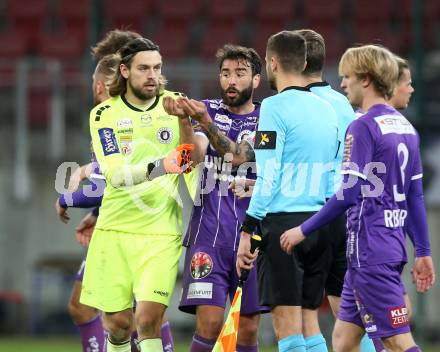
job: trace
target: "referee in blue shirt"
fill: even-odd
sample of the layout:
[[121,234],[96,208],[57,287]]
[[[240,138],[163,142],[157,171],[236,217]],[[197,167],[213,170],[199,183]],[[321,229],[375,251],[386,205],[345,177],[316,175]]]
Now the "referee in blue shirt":
[[271,306],[275,333],[278,340],[279,351],[306,351],[305,342],[302,332],[301,308],[316,309],[321,303],[326,276],[326,268],[329,264],[329,245],[322,240],[329,236],[321,236],[318,241],[318,233],[313,234],[289,255],[281,250],[279,238],[284,231],[300,224],[321,208],[325,202],[329,173],[333,172],[338,143],[337,128],[338,121],[335,111],[329,103],[311,92],[306,86],[306,82],[302,73],[306,65],[306,42],[302,35],[288,31],[282,31],[269,38],[266,51],[266,68],[269,85],[279,93],[264,100],[261,106],[259,125],[255,140],[255,150],[257,169],[257,178],[247,215],[242,227],[237,259],[237,270],[249,269],[256,258],[256,254],[250,254],[250,236],[260,225],[262,238],[258,268],[260,303]]

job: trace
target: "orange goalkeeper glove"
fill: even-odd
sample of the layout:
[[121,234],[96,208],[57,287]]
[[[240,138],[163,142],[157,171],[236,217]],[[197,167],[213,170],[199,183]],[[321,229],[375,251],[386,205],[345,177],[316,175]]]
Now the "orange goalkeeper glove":
[[157,160],[155,162],[148,164],[148,171],[147,178],[150,180],[162,176],[166,174],[175,174],[188,173],[192,170],[191,167],[191,151],[195,149],[193,144],[181,144],[176,148],[169,153],[165,158]]

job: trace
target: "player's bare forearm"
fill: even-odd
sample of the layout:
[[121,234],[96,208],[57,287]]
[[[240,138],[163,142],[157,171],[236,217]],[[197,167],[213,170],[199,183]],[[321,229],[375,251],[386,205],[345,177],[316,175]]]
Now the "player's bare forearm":
[[231,140],[221,132],[214,122],[210,121],[203,124],[202,125],[206,132],[209,140],[218,153],[223,156],[228,153],[231,153],[233,157],[232,162],[233,165],[236,166],[243,164],[245,162],[250,162],[255,161],[255,155],[253,150],[249,143],[243,140],[240,144],[234,142]]
[[199,145],[198,140],[194,132],[193,127],[189,118],[184,119],[179,117],[179,121],[180,143],[183,144],[194,144],[194,149],[191,153],[191,159],[195,165],[203,161],[204,155],[203,147]]

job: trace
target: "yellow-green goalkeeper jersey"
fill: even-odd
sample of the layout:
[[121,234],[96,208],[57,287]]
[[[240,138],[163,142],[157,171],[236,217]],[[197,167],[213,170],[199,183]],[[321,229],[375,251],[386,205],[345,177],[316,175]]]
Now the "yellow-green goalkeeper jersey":
[[[167,114],[163,107],[162,101],[164,96],[175,96],[181,94],[168,91],[164,91],[155,101],[151,107],[144,111],[131,105],[123,96],[114,97],[96,106],[90,113],[90,129],[93,146],[97,159],[107,183],[96,228],[138,234],[163,235],[181,235],[182,228],[180,198],[178,192],[179,175],[167,175],[131,186],[120,186],[113,181],[115,173],[121,174],[121,170],[128,170],[132,167],[138,167],[144,164],[146,171],[148,163],[164,157],[172,150],[179,145],[179,133],[178,118]],[[124,179],[131,178],[128,171]]]

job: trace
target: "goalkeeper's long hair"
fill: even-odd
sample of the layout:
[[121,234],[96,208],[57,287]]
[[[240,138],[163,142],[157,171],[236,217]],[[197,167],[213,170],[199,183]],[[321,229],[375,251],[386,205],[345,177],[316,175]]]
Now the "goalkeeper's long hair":
[[[125,45],[119,50],[118,54],[120,59],[118,67],[122,64],[130,68],[134,57],[138,52],[145,51],[159,51],[159,46],[154,43],[150,40],[145,38],[136,38]],[[109,88],[109,95],[113,97],[124,94],[127,89],[127,81],[122,75],[119,69],[118,69],[111,84]],[[164,76],[162,74],[159,79],[159,94],[161,94],[167,82]]]

